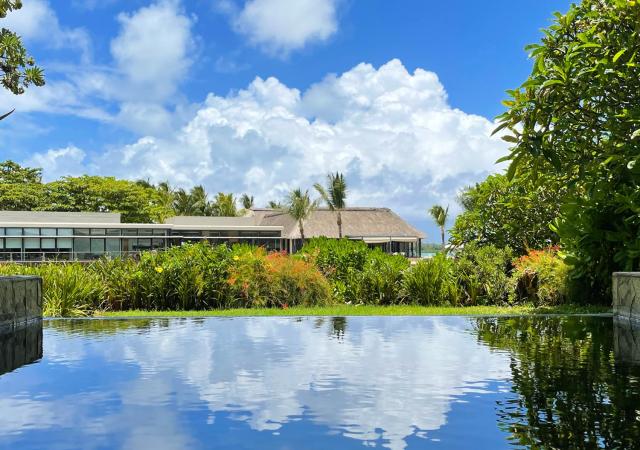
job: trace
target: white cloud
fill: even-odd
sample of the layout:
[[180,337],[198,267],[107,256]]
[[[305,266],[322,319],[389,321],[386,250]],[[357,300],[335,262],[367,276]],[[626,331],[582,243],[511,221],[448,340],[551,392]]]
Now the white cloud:
[[211,191],[249,192],[255,195],[258,206],[282,198],[288,190],[299,186],[309,187],[330,172],[341,171],[346,174],[350,187],[349,204],[354,205],[388,206],[410,219],[423,219],[427,208],[435,202],[448,203],[455,209],[455,197],[462,187],[479,180],[497,169],[494,162],[507,151],[505,144],[491,134],[495,124],[484,117],[465,113],[448,105],[446,92],[435,74],[421,69],[409,74],[400,61],[393,60],[377,69],[367,64],[361,64],[339,76],[331,76],[304,92],[289,87],[274,78],[257,78],[247,88],[224,97],[211,94],[183,129],[170,136],[149,135],[123,148],[112,150],[88,161],[102,172],[137,179],[166,180],[183,185],[202,183]]
[[83,164],[86,154],[84,151],[74,146],[57,149],[49,149],[47,152],[34,154],[27,162],[27,165],[31,167],[40,167],[45,169],[43,174],[46,181],[51,181],[63,176],[77,176],[86,173],[86,168]]
[[15,32],[28,42],[35,41],[42,43],[51,48],[61,48],[68,47],[78,49],[82,52],[85,62],[89,56],[90,48],[90,40],[86,30],[79,28],[66,28],[61,26],[55,13],[46,0],[29,0],[24,3],[22,8],[8,14],[2,22],[2,26]]
[[324,42],[338,30],[337,15],[337,6],[338,0],[248,0],[239,12],[232,4],[227,1],[220,2],[219,8],[231,14],[233,27],[238,32],[246,36],[252,44],[259,46],[271,54],[285,55],[294,50],[300,49],[312,42]]
[[175,94],[176,90],[186,73],[191,63],[189,53],[193,46],[191,32],[192,20],[181,12],[178,3],[174,1],[162,1],[140,9],[132,14],[121,14],[117,17],[122,29],[119,34],[111,43],[111,51],[117,66],[129,85],[123,94],[128,98],[132,96],[145,99],[164,100]]

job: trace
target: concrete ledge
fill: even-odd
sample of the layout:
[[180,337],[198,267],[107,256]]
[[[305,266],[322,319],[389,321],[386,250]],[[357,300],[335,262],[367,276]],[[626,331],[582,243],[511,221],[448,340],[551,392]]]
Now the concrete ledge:
[[0,277],[0,330],[8,328],[10,329],[15,328],[23,324],[42,319],[42,278],[34,276],[12,276],[8,277]]
[[640,321],[640,272],[618,272],[613,274],[613,283],[612,287],[613,301],[613,309],[614,315],[636,321]]

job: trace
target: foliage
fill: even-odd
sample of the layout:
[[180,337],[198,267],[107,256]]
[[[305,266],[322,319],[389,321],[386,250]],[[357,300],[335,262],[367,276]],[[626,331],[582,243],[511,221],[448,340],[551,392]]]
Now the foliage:
[[105,285],[98,275],[77,263],[59,264],[52,263],[34,266],[15,264],[0,264],[0,275],[37,275],[43,277],[43,315],[48,316],[84,316],[89,315],[95,310],[103,306],[105,298]]
[[348,296],[352,297],[351,301],[365,304],[390,305],[403,302],[403,281],[404,272],[409,268],[409,261],[404,256],[396,255],[389,255],[383,252],[379,248],[368,252],[367,259],[362,272],[357,272],[350,278],[356,282],[347,287],[351,289]]
[[321,198],[327,205],[331,211],[336,212],[336,217],[338,229],[338,236],[341,240],[343,236],[342,227],[342,218],[341,211],[346,207],[347,187],[346,181],[342,173],[337,172],[334,174],[327,174],[327,188],[318,183],[314,184],[314,187],[319,194]]
[[38,209],[48,211],[71,211],[120,212],[124,222],[159,222],[170,213],[162,206],[155,190],[151,188],[144,187],[134,182],[126,180],[119,180],[113,177],[89,176],[85,175],[78,177],[66,177],[43,186],[43,201]]
[[212,215],[226,217],[234,217],[238,216],[238,213],[236,204],[236,200],[233,194],[231,193],[226,194],[220,191],[215,197],[213,202],[211,206],[212,211]]
[[454,227],[450,230],[451,242],[455,245],[466,245],[473,242],[483,245],[492,245],[499,248],[510,247],[518,255],[526,254],[529,248],[541,248],[558,243],[558,235],[549,228],[553,221],[558,217],[563,198],[566,194],[566,186],[554,180],[547,180],[543,183],[537,184],[530,180],[515,179],[511,181],[504,175],[492,175],[482,182],[466,189],[460,196],[460,202],[465,211],[456,218]]
[[640,153],[640,66],[637,59],[640,48],[640,2],[619,0],[584,0],[579,4],[573,4],[565,15],[557,14],[554,24],[546,30],[542,42],[528,47],[534,62],[533,72],[521,87],[510,92],[511,99],[504,103],[509,108],[500,118],[500,129],[509,131],[504,139],[514,144],[507,159],[512,160],[508,175],[532,179],[541,171],[552,174],[571,187],[570,197],[563,207],[556,227],[564,250],[568,252],[567,262],[574,267],[574,275],[580,278],[602,299],[608,299],[611,271],[639,269],[640,264],[640,216],[637,211],[640,200],[640,167],[637,163]]
[[[35,65],[34,59],[28,55],[20,37],[14,32],[5,28],[0,28],[0,69],[3,73],[0,77],[1,82],[4,88],[17,95],[24,93],[25,89],[31,85],[39,86],[43,86],[45,83],[43,70]],[[0,0],[0,18],[5,18],[8,13],[15,10],[21,9],[23,3],[19,0]]]
[[627,348],[614,349],[625,335],[632,343],[631,331],[625,331],[624,326],[614,330],[610,320],[594,317],[565,316],[561,318],[537,317],[517,317],[490,319],[477,319],[476,329],[480,340],[492,348],[510,352],[511,390],[515,397],[497,403],[499,427],[510,433],[512,446],[520,448],[579,449],[626,449],[637,448],[640,437],[637,409],[640,399],[638,384],[640,373],[637,365],[620,363],[618,359]]
[[526,255],[519,258],[514,262],[514,268],[511,281],[512,287],[511,299],[515,302],[530,302],[537,306],[558,305],[568,300],[570,287],[569,268],[558,254],[556,249],[551,248],[544,250],[537,250],[531,251]]
[[464,304],[499,304],[507,302],[510,289],[509,273],[513,254],[510,248],[498,248],[492,245],[480,246],[475,243],[468,243],[461,251],[457,253],[455,262],[457,278]]
[[455,305],[459,304],[460,294],[456,278],[454,261],[442,254],[439,254],[434,257],[429,259],[420,261],[405,272],[403,279],[403,287],[407,302],[426,306],[433,305]]
[[440,229],[441,233],[442,251],[445,251],[446,247],[445,238],[445,228],[448,217],[449,206],[448,205],[446,209],[439,205],[435,205],[428,211],[433,218],[437,225]]
[[287,212],[298,224],[300,234],[303,242],[305,241],[304,227],[304,223],[318,207],[318,201],[312,201],[307,190],[303,192],[299,188],[294,190],[289,194],[285,208]]
[[251,196],[245,193],[243,193],[240,199],[243,209],[248,210],[254,207],[254,196]]

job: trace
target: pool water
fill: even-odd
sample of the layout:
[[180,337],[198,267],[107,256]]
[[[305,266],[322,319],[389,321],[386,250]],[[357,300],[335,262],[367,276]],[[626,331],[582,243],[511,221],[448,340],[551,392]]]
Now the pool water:
[[[117,320],[48,320],[16,338],[4,336],[4,361],[20,361],[31,354],[36,361],[19,367],[0,367],[0,448],[23,449],[177,449],[196,448],[245,449],[351,449],[374,448],[402,449],[599,448],[640,448],[640,331],[627,324],[614,324],[612,317],[572,316],[560,317],[461,318],[457,317],[240,318]],[[9,355],[17,340],[27,348]]]

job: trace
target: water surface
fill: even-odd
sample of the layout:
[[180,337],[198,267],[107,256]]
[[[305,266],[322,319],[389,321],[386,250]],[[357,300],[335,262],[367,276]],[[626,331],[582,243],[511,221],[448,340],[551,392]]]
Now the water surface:
[[615,326],[611,317],[515,318],[406,317],[294,318],[234,318],[131,320],[45,320],[43,334],[27,333],[25,340],[44,347],[41,360],[0,373],[0,448],[41,449],[153,448],[158,449],[210,448],[310,449],[415,448],[635,448],[640,446],[640,400],[639,331],[627,326]]

